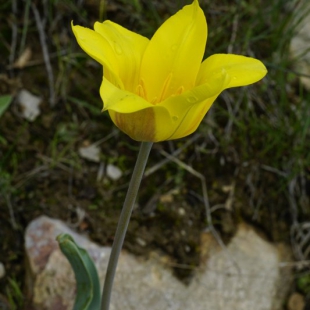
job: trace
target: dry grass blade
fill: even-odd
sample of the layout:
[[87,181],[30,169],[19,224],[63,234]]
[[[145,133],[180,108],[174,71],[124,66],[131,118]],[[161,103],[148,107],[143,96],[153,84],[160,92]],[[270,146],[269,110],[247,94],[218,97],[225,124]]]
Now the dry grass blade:
[[54,87],[54,77],[53,70],[51,65],[49,53],[46,41],[46,37],[44,29],[44,24],[42,20],[39,12],[35,4],[33,2],[31,5],[32,9],[35,19],[40,39],[42,51],[46,68],[48,80],[49,90],[50,95],[49,100],[51,107],[53,107],[56,103],[56,97]]
[[237,262],[229,256],[227,252],[227,248],[213,224],[212,219],[211,210],[209,201],[207,188],[205,176],[177,158],[162,150],[160,153],[179,166],[187,171],[191,174],[198,178],[201,182],[203,198],[203,201],[205,209],[206,214],[207,226],[206,230],[211,232],[213,236],[223,250],[226,255],[228,260],[232,262],[233,265],[236,269],[239,274],[240,274],[240,268]]
[[14,62],[17,44],[18,30],[17,24],[15,19],[17,15],[17,2],[16,0],[12,0],[12,13],[13,17],[12,26],[12,38],[10,51],[9,60],[10,66],[12,67]]

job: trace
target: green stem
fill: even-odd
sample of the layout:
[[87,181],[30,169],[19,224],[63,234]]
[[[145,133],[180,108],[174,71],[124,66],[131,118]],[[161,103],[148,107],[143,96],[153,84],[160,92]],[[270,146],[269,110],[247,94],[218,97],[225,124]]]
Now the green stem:
[[119,220],[110,256],[106,274],[105,281],[103,289],[101,305],[101,310],[109,310],[112,288],[117,266],[119,257],[123,244],[129,222],[136,198],[138,191],[148,158],[151,148],[153,143],[149,142],[142,142],[140,148],[138,156],[134,170],[130,181],[129,186],[121,214]]

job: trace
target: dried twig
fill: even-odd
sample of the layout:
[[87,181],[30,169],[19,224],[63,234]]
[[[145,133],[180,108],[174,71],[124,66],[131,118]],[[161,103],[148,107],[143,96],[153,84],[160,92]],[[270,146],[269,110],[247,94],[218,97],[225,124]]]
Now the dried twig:
[[300,260],[302,261],[285,262],[283,262],[279,263],[279,267],[282,268],[293,268],[302,269],[310,266],[310,260]]
[[260,164],[260,168],[266,171],[274,173],[282,177],[286,177],[289,175],[286,172],[282,171],[280,171],[280,170],[270,166],[262,164],[261,166]]
[[205,176],[177,158],[168,153],[163,150],[159,152],[169,159],[177,164],[185,170],[200,179],[202,187],[203,201],[205,208],[207,224],[207,231],[210,231],[220,246],[224,251],[225,255],[227,255],[227,259],[231,261],[235,267],[239,274],[241,271],[236,261],[229,256],[228,257],[227,248],[216,230],[213,225],[210,205],[209,202],[207,189]]
[[[194,135],[183,144],[185,145],[183,145],[171,154],[171,156],[178,156],[183,150],[189,146],[201,136],[201,134],[197,133]],[[170,161],[170,159],[166,158],[160,162],[152,167],[146,170],[144,177],[147,177],[152,174],[156,171],[162,167]]]
[[44,27],[45,21],[41,19],[40,13],[39,12],[34,3],[31,4],[31,5],[34,15],[40,39],[42,51],[46,69],[48,77],[49,90],[50,94],[49,102],[52,107],[55,105],[56,101],[54,87],[54,77],[52,68],[49,55],[48,48],[46,42],[46,36],[44,31]]
[[203,201],[205,208],[206,216],[208,227],[208,228],[212,226],[213,227],[211,214],[210,207],[207,190],[206,181],[204,175],[194,169],[174,156],[170,154],[169,154],[163,150],[159,152],[170,160],[176,163],[185,170],[187,171],[196,177],[200,179],[202,186]]
[[17,25],[15,21],[15,17],[17,16],[17,4],[16,0],[12,0],[12,13],[14,20],[13,18],[12,25],[12,38],[10,51],[9,60],[10,66],[13,66],[14,61],[15,57],[16,50],[17,44],[17,38],[18,30]]
[[29,22],[29,15],[31,0],[27,0],[25,6],[24,14],[23,27],[24,25],[22,33],[21,41],[19,49],[19,56],[21,56],[24,51],[25,46]]
[[291,212],[292,219],[293,225],[294,227],[294,224],[298,223],[298,209],[297,204],[294,193],[296,184],[297,182],[297,178],[295,177],[289,182],[288,187],[289,201]]
[[229,115],[230,116],[227,123],[225,127],[225,138],[228,140],[230,138],[234,121],[234,120],[238,118],[236,117],[238,113],[244,97],[246,91],[244,88],[242,91],[241,89],[240,95],[236,103],[233,104],[234,108],[233,108],[231,103],[232,101],[231,97],[228,93],[224,93],[223,92],[222,97],[226,103]]
[[238,27],[239,15],[237,12],[234,17],[232,27],[232,31],[230,41],[227,49],[227,53],[231,54],[232,52],[233,54],[233,46],[235,42],[237,34]]
[[9,211],[11,222],[13,229],[17,230],[18,228],[17,223],[16,221],[14,212],[12,204],[10,199],[10,195],[8,194],[6,194],[5,197],[6,201]]

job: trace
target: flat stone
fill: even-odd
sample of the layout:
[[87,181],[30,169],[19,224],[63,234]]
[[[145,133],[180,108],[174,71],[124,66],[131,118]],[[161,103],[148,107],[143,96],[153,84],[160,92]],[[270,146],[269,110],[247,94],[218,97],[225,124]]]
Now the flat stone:
[[35,120],[40,114],[40,109],[39,107],[41,103],[42,99],[39,97],[34,95],[27,90],[23,89],[18,93],[17,98],[17,102],[18,102],[22,109],[22,116],[27,120],[31,122]]
[[[201,266],[197,270],[190,284],[186,285],[175,278],[172,273],[170,260],[156,253],[151,254],[148,260],[138,258],[124,251],[121,253],[112,296],[111,310],[131,309],[140,310],[195,310],[219,310],[223,309],[238,310],[274,310],[281,309],[284,296],[290,284],[290,276],[284,275],[281,271],[280,265],[282,252],[275,246],[264,240],[252,229],[242,224],[226,249],[221,249],[213,238],[208,234],[202,234],[201,255]],[[74,276],[66,259],[61,253],[55,240],[56,236],[60,233],[70,233],[78,244],[88,250],[98,269],[102,284],[110,252],[110,247],[99,247],[85,237],[77,234],[60,221],[45,217],[41,217],[31,222],[27,229],[25,239],[27,256],[33,277],[33,303],[35,309],[62,310],[72,309],[75,291],[75,285]]]
[[99,146],[95,144],[90,144],[92,145],[87,145],[80,147],[78,151],[80,156],[90,161],[98,163],[99,161],[100,163],[100,150]]
[[[55,238],[60,234],[65,233],[70,234],[79,245],[87,250],[89,254],[92,258],[96,265],[97,269],[102,270],[99,266],[107,264],[110,251],[110,247],[100,247],[94,243],[89,241],[86,237],[78,234],[69,228],[62,222],[58,220],[51,219],[45,216],[42,216],[30,223],[26,230],[25,241],[25,245],[29,269],[27,282],[33,284],[28,289],[33,297],[33,304],[36,309],[45,310],[59,310],[72,309],[74,301],[75,291],[75,281],[73,272],[67,260],[61,252]],[[100,277],[103,278],[103,273]]]
[[116,181],[122,177],[122,171],[117,166],[110,164],[108,164],[106,170],[107,176],[114,181]]

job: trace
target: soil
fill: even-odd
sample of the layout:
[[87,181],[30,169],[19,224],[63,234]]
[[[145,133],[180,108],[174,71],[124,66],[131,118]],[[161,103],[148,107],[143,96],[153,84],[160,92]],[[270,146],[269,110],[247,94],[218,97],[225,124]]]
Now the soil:
[[[0,78],[0,94],[16,94],[21,88],[26,89],[42,97],[41,114],[34,122],[25,121],[15,99],[8,110],[1,116],[0,137],[0,186],[0,260],[5,266],[6,276],[0,280],[0,294],[7,296],[9,284],[8,279],[15,279],[22,291],[25,287],[24,278],[25,267],[24,238],[25,230],[30,221],[43,214],[62,220],[80,232],[88,234],[90,238],[102,245],[111,245],[130,176],[138,152],[139,144],[116,130],[108,115],[100,113],[101,101],[98,93],[102,69],[85,57],[74,61],[79,62],[79,66],[67,66],[62,73],[57,57],[52,58],[54,74],[60,81],[61,86],[56,91],[57,98],[55,107],[50,106],[46,72],[37,31],[30,32],[27,41],[33,52],[32,59],[39,62],[35,65],[29,64],[23,69],[11,69],[3,62],[4,70]],[[133,213],[124,246],[131,253],[146,257],[154,250],[159,250],[170,256],[175,265],[175,275],[185,282],[189,281],[193,268],[199,264],[201,232],[208,228],[205,209],[202,199],[201,183],[199,179],[173,162],[169,162],[153,173],[143,179],[136,207]],[[234,156],[235,151],[218,147],[207,134],[210,126],[205,122],[198,131],[199,137],[183,150],[179,158],[206,177],[210,204],[214,211],[212,217],[215,228],[219,231],[224,242],[228,242],[235,232],[238,223],[242,221],[250,222],[263,232],[268,239],[274,241],[288,241],[290,220],[289,208],[281,208],[286,202],[286,197],[280,197],[274,192],[268,197],[263,195],[280,177],[266,171],[255,180],[255,194],[246,181],[253,166],[244,167]],[[164,160],[161,150],[171,153],[185,145],[193,136],[179,140],[154,144],[148,164],[149,169]],[[106,139],[100,146],[100,164],[79,157],[78,149],[81,145],[95,142]],[[117,181],[110,180],[105,174],[97,180],[101,164],[113,163],[122,170],[123,176]],[[70,28],[66,26],[63,30],[60,44],[72,44],[72,52],[82,53],[74,43]],[[86,24],[84,16],[67,13],[68,7],[63,6],[61,23],[68,25],[71,19]],[[116,21],[123,22],[128,13],[111,6],[107,16]],[[90,0],[87,9],[92,15],[90,20],[95,18],[95,10]],[[127,20],[128,27],[134,29],[136,24]],[[84,101],[87,105],[79,103],[71,97]],[[215,128],[216,134],[220,134],[222,128]],[[256,207],[259,200],[261,207]],[[219,106],[224,104],[219,100]],[[184,265],[189,268],[179,268]]]

